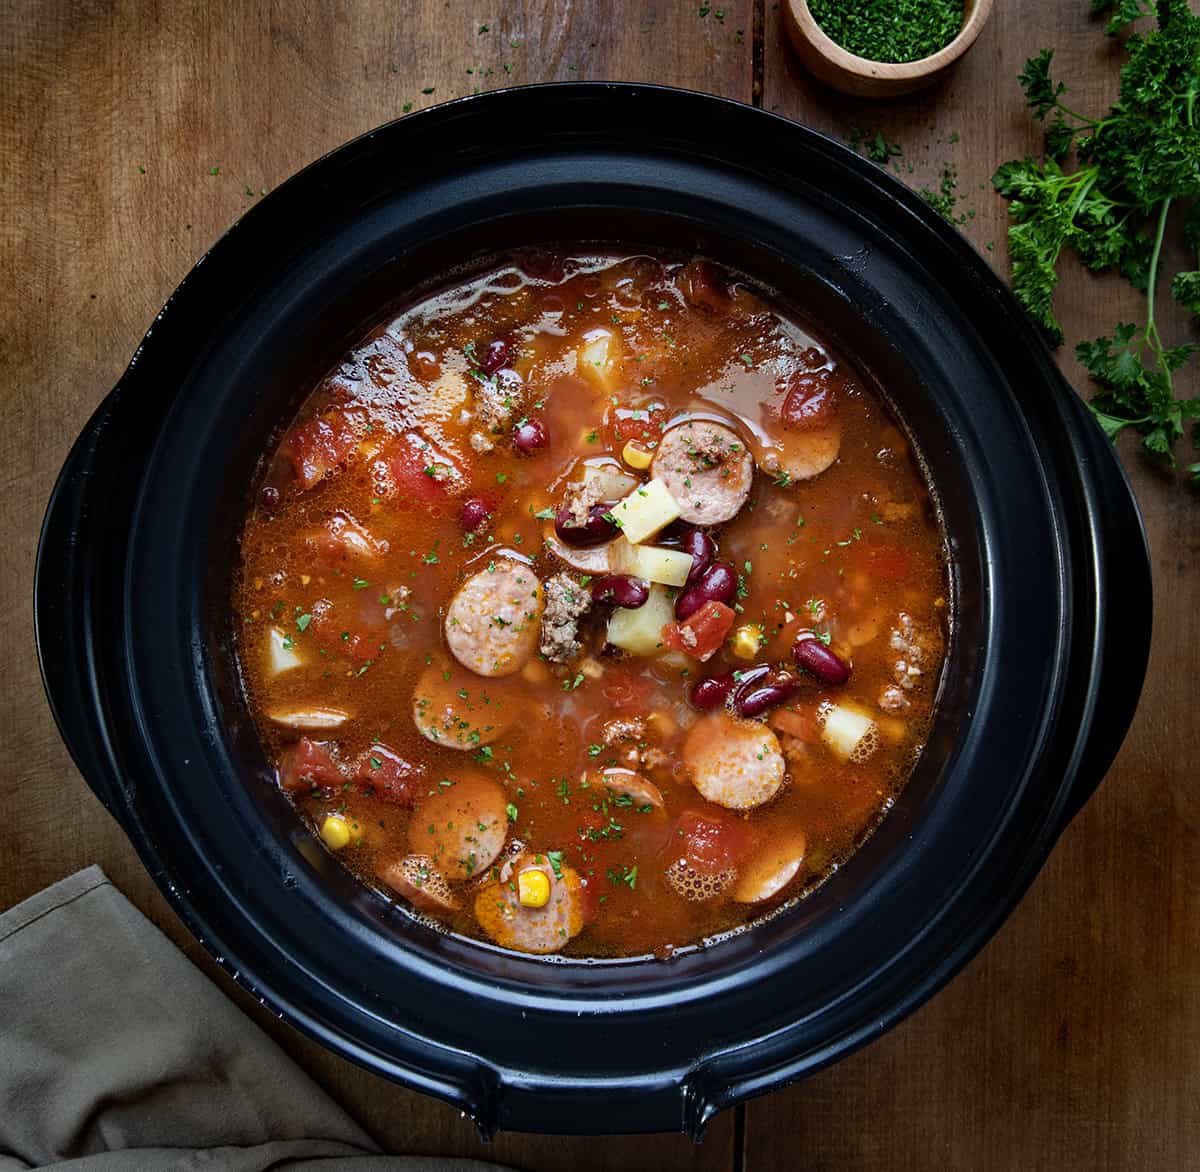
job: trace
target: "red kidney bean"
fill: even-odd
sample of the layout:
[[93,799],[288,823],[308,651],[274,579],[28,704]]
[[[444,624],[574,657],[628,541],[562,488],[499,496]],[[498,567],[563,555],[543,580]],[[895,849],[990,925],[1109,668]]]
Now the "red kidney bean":
[[497,372],[501,368],[507,365],[510,359],[510,345],[507,339],[502,338],[489,341],[480,360],[479,364],[484,373],[491,375]]
[[594,546],[608,540],[617,534],[617,526],[605,515],[610,513],[611,506],[596,503],[589,510],[586,520],[580,523],[572,517],[569,508],[565,505],[559,508],[555,520],[555,529],[558,536],[564,543],[578,547]]
[[517,451],[525,455],[533,455],[549,446],[549,434],[545,426],[539,419],[529,418],[518,423],[513,432],[513,442]]
[[732,706],[735,714],[744,718],[753,718],[790,700],[800,688],[800,679],[785,670],[768,666],[747,670],[742,676],[733,695]]
[[675,616],[680,621],[684,621],[697,611],[707,602],[714,601],[729,604],[735,596],[737,587],[736,575],[729,565],[722,563],[714,563],[707,568],[696,582],[681,593],[675,602]]
[[721,675],[701,679],[694,684],[691,691],[691,701],[694,706],[703,710],[711,710],[723,706],[734,686],[735,682],[733,673],[729,672]]
[[723,276],[711,262],[704,260],[696,260],[691,262],[678,272],[676,279],[677,285],[689,303],[700,308],[717,311],[724,310],[728,302],[728,293]]
[[849,665],[820,639],[810,634],[802,634],[793,645],[793,658],[796,664],[826,685],[834,686],[843,684],[848,680],[851,670]]
[[612,604],[622,608],[635,609],[644,605],[649,596],[649,584],[645,581],[625,574],[613,574],[596,577],[590,586],[594,601]]
[[474,533],[481,529],[491,519],[491,509],[485,501],[479,498],[470,498],[463,503],[460,512],[460,524],[466,532]]
[[716,543],[705,529],[693,528],[685,533],[681,546],[682,551],[689,553],[694,560],[685,584],[687,587],[695,586],[714,560],[717,552]]
[[262,488],[260,495],[260,503],[262,508],[268,512],[273,512],[279,505],[281,499],[281,495],[278,489],[269,485]]

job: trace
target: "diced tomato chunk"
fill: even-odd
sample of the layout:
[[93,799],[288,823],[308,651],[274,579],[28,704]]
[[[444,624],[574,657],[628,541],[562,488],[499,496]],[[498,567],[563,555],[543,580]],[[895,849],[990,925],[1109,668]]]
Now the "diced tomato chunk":
[[374,495],[391,500],[395,505],[421,508],[446,502],[459,488],[463,482],[462,472],[454,459],[429,442],[419,432],[406,432],[390,441],[370,464]]
[[297,478],[304,489],[311,489],[338,469],[344,462],[358,442],[357,430],[352,420],[341,411],[335,410],[296,426],[284,440],[281,447],[291,461]]
[[704,874],[716,874],[736,866],[752,844],[752,834],[743,822],[722,813],[692,810],[687,810],[680,814],[676,824],[673,842],[681,845],[684,856],[695,870]]
[[661,438],[664,424],[668,413],[663,405],[655,403],[644,407],[618,407],[610,412],[609,425],[614,447],[621,448],[630,440],[645,444],[656,444]]
[[718,601],[708,601],[685,621],[668,624],[663,628],[663,645],[669,649],[680,651],[701,660],[707,659],[721,646],[734,623],[736,615],[733,609]]
[[288,747],[281,756],[278,768],[279,786],[287,792],[307,791],[315,787],[340,785],[344,778],[326,744],[301,737],[298,741]]
[[377,743],[371,746],[358,760],[355,772],[355,780],[360,784],[373,790],[377,795],[407,807],[414,805],[422,790],[424,775],[424,770],[401,756],[393,750],[382,744]]

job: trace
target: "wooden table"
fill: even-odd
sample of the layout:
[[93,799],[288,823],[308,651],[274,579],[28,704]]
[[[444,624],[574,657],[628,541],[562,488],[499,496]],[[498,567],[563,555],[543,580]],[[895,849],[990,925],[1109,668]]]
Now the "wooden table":
[[[801,119],[843,138],[859,126],[902,146],[895,167],[908,183],[936,185],[946,164],[956,167],[967,235],[1002,267],[1004,208],[986,181],[997,163],[1038,147],[1015,81],[1023,58],[1050,43],[1078,106],[1095,110],[1115,89],[1115,50],[1089,21],[1084,1],[1003,0],[957,76],[936,91],[883,106],[848,102],[822,90],[795,67],[771,0],[727,0],[723,8],[678,0],[637,3],[531,0],[487,6],[435,0],[305,3],[3,0],[0,5],[0,349],[7,422],[0,431],[0,641],[6,666],[0,701],[0,908],[77,868],[98,861],[123,890],[392,1151],[482,1154],[529,1169],[696,1169],[1123,1168],[1185,1169],[1200,1161],[1200,806],[1192,756],[1200,663],[1200,499],[1123,447],[1147,522],[1154,555],[1158,613],[1149,680],[1137,720],[1115,767],[1005,929],[949,988],[881,1042],[804,1084],[755,1101],[715,1121],[701,1147],[677,1136],[588,1140],[505,1135],[487,1148],[451,1109],[373,1078],[277,1023],[212,967],[144,874],[131,848],[73,769],[41,696],[31,630],[32,569],[39,521],[57,469],[77,431],[117,377],[161,303],[210,243],[269,187],[330,148],[408,109],[498,86],[546,80],[625,78],[707,89]],[[1058,300],[1069,338],[1091,337],[1138,313],[1138,298],[1115,281],[1069,273]],[[1087,379],[1065,355],[1063,367],[1082,392]],[[1170,319],[1170,336],[1182,340],[1186,324]]]

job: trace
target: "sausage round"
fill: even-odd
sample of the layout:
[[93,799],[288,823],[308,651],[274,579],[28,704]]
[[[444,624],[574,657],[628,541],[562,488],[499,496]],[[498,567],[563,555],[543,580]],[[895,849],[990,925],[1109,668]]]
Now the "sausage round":
[[286,728],[302,731],[329,732],[338,728],[350,719],[350,714],[339,708],[313,706],[309,708],[279,709],[268,711],[267,715],[270,720]]
[[381,866],[377,874],[382,881],[407,900],[417,909],[438,916],[449,915],[460,908],[461,902],[446,878],[429,855],[411,854]]
[[749,859],[743,865],[730,897],[739,903],[756,903],[768,900],[782,892],[796,877],[803,867],[806,851],[806,841],[802,834],[795,832],[771,840],[757,847]]
[[763,724],[738,720],[719,710],[703,718],[692,727],[683,746],[683,760],[693,784],[705,799],[730,809],[745,810],[761,805],[775,796],[784,781],[785,762],[778,740],[770,728]]
[[566,545],[554,533],[552,524],[548,524],[543,531],[544,548],[557,558],[573,568],[595,576],[611,573],[611,555],[615,540],[588,547],[574,547]]
[[800,433],[790,433],[784,436],[779,444],[780,455],[779,466],[793,481],[811,479],[823,472],[832,465],[839,455],[841,438],[841,422],[836,420],[827,426]]
[[452,880],[463,880],[482,874],[495,860],[503,849],[508,829],[506,792],[498,783],[486,777],[467,775],[443,788],[440,781],[437,789],[418,804],[409,822],[409,846],[412,854],[430,856],[435,867]]
[[651,467],[651,476],[660,478],[680,506],[682,519],[690,523],[709,525],[721,523],[734,517],[746,501],[751,490],[754,464],[747,446],[733,430],[720,424],[704,420],[692,420],[670,428],[660,442]]
[[452,654],[466,668],[485,677],[506,676],[520,670],[534,653],[538,641],[543,603],[543,593],[539,579],[531,568],[516,560],[498,559],[463,582],[449,606],[445,622],[446,639]]
[[664,808],[664,799],[660,789],[640,774],[632,770],[620,767],[612,767],[601,772],[598,779],[601,785],[618,799],[628,799],[625,804],[632,804],[637,810],[643,810],[647,807],[660,810]]
[[503,701],[490,695],[485,685],[480,685],[478,679],[447,661],[436,661],[425,669],[415,688],[412,701],[414,722],[419,732],[428,740],[448,748],[466,751],[474,750],[495,741],[510,725]]
[[[504,879],[493,882],[481,888],[476,897],[474,908],[477,921],[490,938],[500,946],[528,953],[543,954],[557,952],[584,927],[583,883],[574,868],[560,864],[557,872],[544,853],[527,853],[514,860]],[[518,894],[518,877],[521,872],[532,868],[540,869],[550,882],[550,894],[547,903],[539,908],[521,906]]]

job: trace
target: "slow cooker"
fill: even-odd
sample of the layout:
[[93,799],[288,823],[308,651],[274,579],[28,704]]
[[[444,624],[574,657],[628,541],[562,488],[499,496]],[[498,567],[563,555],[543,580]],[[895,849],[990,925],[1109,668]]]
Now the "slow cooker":
[[[86,781],[125,830],[157,883],[198,940],[257,999],[331,1049],[377,1073],[460,1106],[481,1127],[567,1133],[700,1131],[717,1110],[810,1073],[880,1035],[943,985],[998,929],[1112,761],[1134,711],[1147,663],[1152,589],[1140,515],[1110,446],[1005,286],[961,236],[891,175],[814,130],[732,101],[652,86],[597,83],[516,88],[456,101],[381,127],[320,159],[259,202],[203,257],[172,296],[69,454],[49,505],[38,555],[35,622],[44,681],[59,727]],[[532,244],[587,241],[703,254],[748,274],[811,320],[880,384],[920,453],[943,513],[955,617],[935,724],[911,781],[872,838],[810,896],[743,931],[668,959],[552,960],[516,955],[431,928],[360,884],[314,840],[277,787],[253,732],[234,667],[228,601],[236,538],[256,466],[273,433],[316,380],[385,308],[418,297],[490,255]]]

